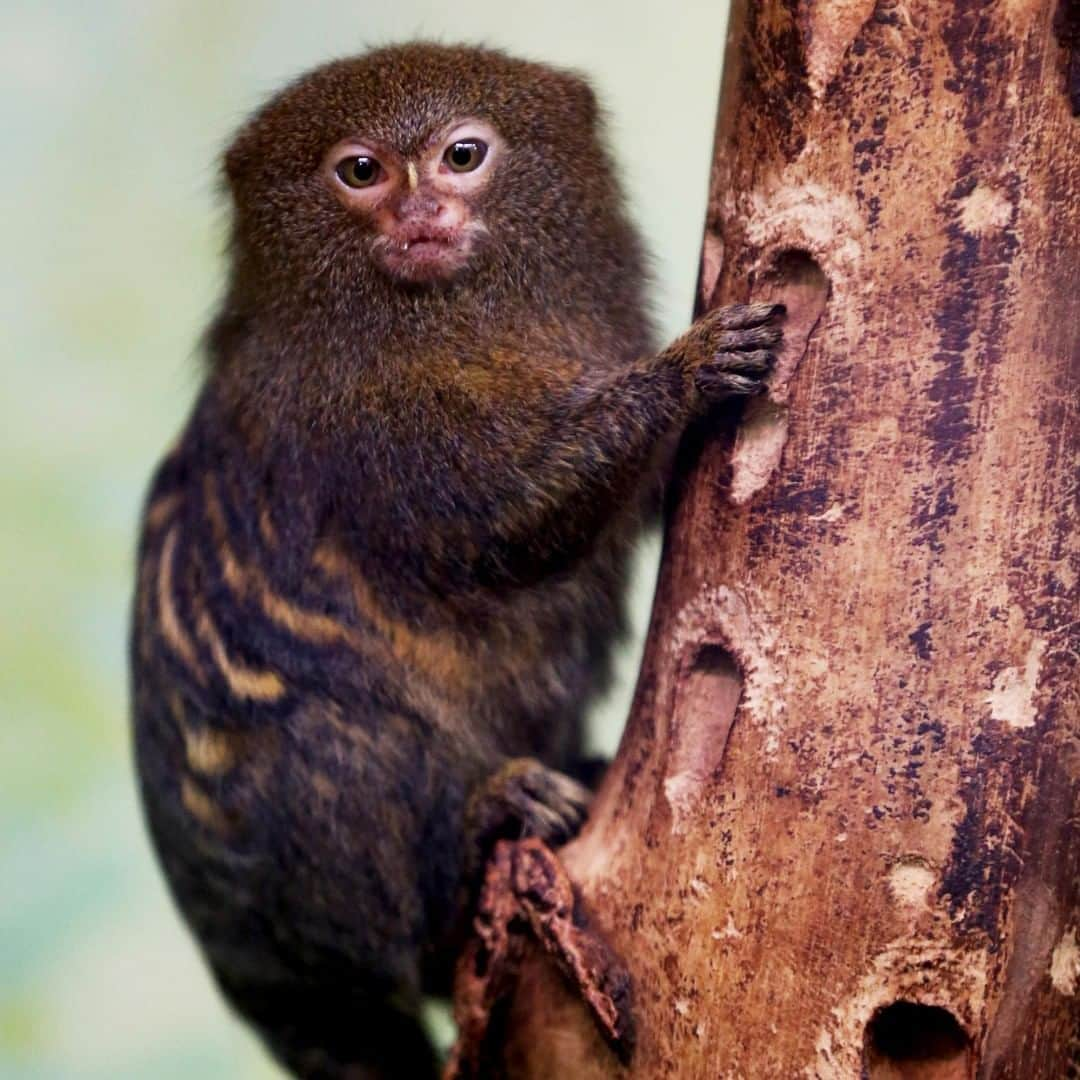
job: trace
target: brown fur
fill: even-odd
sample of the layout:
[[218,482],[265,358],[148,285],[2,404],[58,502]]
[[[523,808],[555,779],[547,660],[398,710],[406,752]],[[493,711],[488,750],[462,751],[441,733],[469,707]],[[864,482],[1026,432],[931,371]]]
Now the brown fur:
[[[626,557],[656,481],[664,447],[710,400],[757,391],[778,334],[765,307],[716,313],[663,353],[652,353],[641,253],[604,148],[593,93],[578,76],[485,50],[413,44],[329,64],[284,89],[244,126],[225,157],[234,213],[229,289],[208,338],[206,383],[178,447],[160,467],[147,504],[132,652],[137,757],[150,829],[171,886],[224,991],[286,1065],[302,1076],[430,1077],[436,1064],[414,1014],[420,992],[443,989],[477,866],[494,837],[528,831],[558,842],[577,828],[587,795],[573,779],[584,707],[605,681],[611,644],[618,630]],[[434,132],[464,117],[489,122],[506,145],[485,187],[462,204],[487,234],[460,272],[424,284],[393,277],[372,257],[386,216],[352,214],[329,189],[323,159],[341,139],[361,137],[412,156]]]

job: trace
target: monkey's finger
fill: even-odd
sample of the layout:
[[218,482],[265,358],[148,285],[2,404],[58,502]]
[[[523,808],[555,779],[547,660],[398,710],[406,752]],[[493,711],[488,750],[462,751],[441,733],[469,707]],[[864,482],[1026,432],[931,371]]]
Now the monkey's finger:
[[777,325],[772,323],[739,330],[725,330],[718,335],[717,346],[719,351],[730,351],[740,349],[758,349],[777,345],[783,338],[783,330]]
[[771,370],[775,362],[775,356],[768,348],[751,351],[724,351],[717,354],[713,359],[702,365],[702,371],[709,374],[720,374],[730,372],[745,374],[763,374]]
[[728,371],[711,372],[703,369],[696,374],[695,383],[699,393],[708,401],[714,402],[733,397],[744,397],[753,396],[763,393],[767,387],[761,379],[744,376]]
[[523,832],[553,842],[563,842],[575,834],[584,820],[591,798],[591,791],[571,778],[552,769],[538,768],[522,778],[522,793],[524,797],[519,808]]
[[555,770],[545,768],[534,772],[523,778],[523,788],[532,799],[550,806],[566,816],[573,816],[584,811],[590,803],[592,795],[588,788],[572,778]]
[[783,304],[755,303],[753,304],[736,304],[716,309],[705,317],[722,329],[733,330],[743,330],[758,326],[778,318],[787,312]]

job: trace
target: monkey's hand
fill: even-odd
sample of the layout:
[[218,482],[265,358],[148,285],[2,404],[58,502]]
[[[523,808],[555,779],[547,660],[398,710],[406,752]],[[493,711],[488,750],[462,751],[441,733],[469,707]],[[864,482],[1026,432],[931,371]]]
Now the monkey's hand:
[[592,795],[588,788],[570,777],[531,758],[515,758],[508,761],[489,777],[473,792],[466,810],[466,828],[473,859],[485,860],[497,840],[537,837],[553,847],[564,843],[574,836],[584,820]]
[[783,337],[779,321],[785,310],[783,305],[759,303],[746,305],[733,305],[712,310],[700,319],[666,351],[667,356],[679,363],[690,379],[702,403],[708,404],[735,396],[750,396],[765,392],[764,380],[775,360],[774,351]]

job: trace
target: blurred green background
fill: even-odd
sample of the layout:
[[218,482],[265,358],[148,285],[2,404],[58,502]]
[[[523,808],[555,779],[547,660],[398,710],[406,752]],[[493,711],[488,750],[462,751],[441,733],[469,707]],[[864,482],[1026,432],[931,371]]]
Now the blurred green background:
[[[307,66],[366,46],[420,35],[492,44],[589,71],[611,113],[613,142],[655,259],[658,311],[668,337],[688,322],[700,239],[727,0],[657,4],[648,0],[554,0],[523,6],[488,0],[398,0],[393,4],[98,0],[3,1],[0,11],[0,74],[4,159],[0,208],[4,387],[0,459],[0,1078],[252,1078],[278,1075],[244,1029],[228,1017],[168,900],[144,837],[129,766],[125,644],[136,515],[150,468],[181,423],[196,386],[196,343],[222,282],[223,209],[216,195],[216,157],[231,130],[267,94]],[[636,649],[624,658],[620,689],[598,712],[594,741],[611,750],[627,707]],[[634,602],[639,631],[647,614],[656,543],[643,550]]]

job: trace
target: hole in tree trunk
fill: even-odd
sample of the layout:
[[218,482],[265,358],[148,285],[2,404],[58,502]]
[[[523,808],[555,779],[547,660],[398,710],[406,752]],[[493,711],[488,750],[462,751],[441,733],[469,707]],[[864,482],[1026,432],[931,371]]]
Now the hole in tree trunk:
[[923,1005],[901,1000],[877,1011],[867,1025],[865,1044],[866,1077],[870,1080],[969,1080],[971,1074],[970,1040],[951,1012],[941,1007]]
[[664,790],[676,817],[696,801],[721,765],[731,727],[742,691],[743,679],[735,660],[728,650],[718,644],[704,643],[694,652],[687,672],[679,688],[673,713],[672,745]]
[[805,353],[808,341],[824,312],[831,289],[829,278],[820,264],[811,253],[800,249],[783,249],[775,254],[769,267],[761,276],[760,281],[754,288],[754,298],[782,302],[788,308],[784,324],[784,343],[776,374],[783,383],[790,377],[799,358]]
[[827,278],[819,263],[810,252],[799,248],[784,248],[775,255],[768,276],[785,285],[800,284],[811,286],[815,292],[827,294],[828,288]]
[[738,669],[729,651],[720,645],[706,643],[699,648],[692,663],[692,670],[695,675],[700,674],[727,679],[734,677],[738,678]]
[[754,298],[782,302],[788,310],[784,322],[784,341],[772,383],[772,397],[777,398],[777,391],[783,391],[797,364],[806,351],[810,337],[824,313],[831,289],[829,278],[820,264],[811,253],[800,249],[784,249],[775,254],[769,268],[762,274],[760,282],[754,289]]
[[809,252],[799,249],[784,249],[774,254],[769,266],[751,291],[754,300],[784,303],[787,312],[783,322],[784,340],[777,354],[776,366],[769,379],[769,394],[749,400],[744,410],[732,454],[731,502],[743,506],[767,484],[779,465],[788,434],[788,408],[789,384],[808,347],[809,340],[824,312],[830,292],[830,282],[822,267]]

